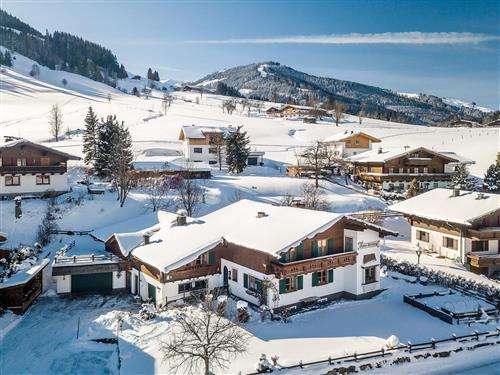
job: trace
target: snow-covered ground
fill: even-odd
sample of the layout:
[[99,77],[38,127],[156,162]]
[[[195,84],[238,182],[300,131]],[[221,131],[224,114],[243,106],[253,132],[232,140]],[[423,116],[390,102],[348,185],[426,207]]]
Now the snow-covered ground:
[[[162,361],[161,342],[167,340],[174,325],[175,310],[164,311],[151,321],[142,321],[137,313],[139,308],[129,297],[96,296],[80,299],[54,297],[50,295],[40,298],[28,313],[3,337],[0,367],[5,374],[26,373],[118,373],[116,344],[95,344],[91,339],[116,337],[117,316],[122,316],[124,324],[120,333],[119,352],[121,363],[120,374],[169,373],[169,363]],[[264,353],[269,357],[277,354],[281,365],[296,364],[300,360],[306,362],[365,351],[379,350],[389,336],[396,335],[403,344],[409,341],[414,343],[449,337],[454,333],[458,335],[469,334],[476,330],[481,332],[495,329],[495,324],[450,325],[403,302],[403,295],[444,290],[435,286],[423,286],[389,278],[382,278],[382,287],[388,289],[373,299],[361,301],[342,301],[322,309],[291,316],[291,323],[260,321],[258,312],[251,311],[251,321],[241,326],[251,335],[248,344],[248,351],[232,362],[229,369],[219,373],[245,373],[253,371],[260,354]],[[477,352],[475,358],[467,358],[472,363],[490,364],[500,360],[500,353],[498,347],[486,359]],[[309,374],[318,373],[318,369],[310,368],[305,373]],[[30,352],[30,361],[20,360]],[[462,354],[456,354],[453,361],[460,360]],[[287,372],[292,374],[304,372],[295,370]],[[423,373],[409,369],[409,373]],[[78,320],[80,324],[77,341]]]

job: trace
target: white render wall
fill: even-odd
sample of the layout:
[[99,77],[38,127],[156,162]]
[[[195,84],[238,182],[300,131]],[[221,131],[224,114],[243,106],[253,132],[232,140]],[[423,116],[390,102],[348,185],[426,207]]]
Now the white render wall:
[[63,294],[72,292],[71,291],[71,275],[65,275],[63,276],[55,276],[57,288],[56,290],[58,294]]
[[253,276],[261,280],[268,279],[273,279],[275,275],[266,275],[251,269],[224,259],[221,259],[221,280],[223,283],[223,274],[224,266],[226,266],[231,273],[233,268],[237,270],[238,274],[238,278],[237,282],[232,281],[232,277],[230,277],[228,282],[230,293],[238,297],[256,305],[259,305],[259,301],[253,296],[247,293],[244,287],[244,278],[243,274],[246,273],[250,276]]
[[[189,145],[188,141],[185,140],[183,143],[183,150],[184,154],[187,159],[192,162],[204,162],[208,163],[210,161],[217,161],[217,154],[209,153],[209,148],[211,148],[214,146],[206,145]],[[195,153],[193,148],[201,148],[203,153]]]
[[20,194],[43,193],[49,191],[61,192],[65,192],[69,190],[69,187],[67,179],[67,173],[61,174],[56,174],[50,175],[50,185],[36,185],[36,175],[29,174],[23,175],[16,174],[20,177],[20,186],[5,186],[5,176],[0,176],[0,194]]
[[[404,190],[408,189],[411,183],[412,182],[404,181],[397,181],[391,182],[383,181],[382,184],[382,189],[385,190],[389,190],[390,186],[390,184],[393,184],[395,189],[399,186],[400,182],[404,184]],[[423,183],[428,182],[429,184],[429,189],[433,189],[434,187],[434,183],[438,184],[437,188],[446,188],[450,185],[450,181],[419,181],[419,182],[422,188],[423,187]]]

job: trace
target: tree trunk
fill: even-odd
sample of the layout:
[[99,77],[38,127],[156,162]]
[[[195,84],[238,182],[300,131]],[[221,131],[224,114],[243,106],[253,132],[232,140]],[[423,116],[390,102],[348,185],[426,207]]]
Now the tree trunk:
[[205,375],[210,375],[209,364],[209,360],[208,358],[204,358],[205,366]]

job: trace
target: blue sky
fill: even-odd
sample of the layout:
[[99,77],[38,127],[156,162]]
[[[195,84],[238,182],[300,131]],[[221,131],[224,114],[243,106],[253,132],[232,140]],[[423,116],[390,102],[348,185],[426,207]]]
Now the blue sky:
[[422,92],[474,101],[481,105],[499,108],[500,72],[500,2],[487,0],[475,1],[376,1],[175,1],[22,1],[2,0],[1,7],[40,30],[60,30],[76,34],[110,48],[129,71],[144,75],[149,66],[159,71],[161,78],[193,80],[211,72],[238,65],[262,61],[277,61],[308,73],[371,84],[401,92]]

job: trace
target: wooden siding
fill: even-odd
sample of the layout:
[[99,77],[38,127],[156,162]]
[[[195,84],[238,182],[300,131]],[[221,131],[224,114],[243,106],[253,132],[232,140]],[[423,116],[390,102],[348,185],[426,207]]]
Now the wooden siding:
[[356,134],[346,139],[345,143],[345,147],[347,148],[351,148],[355,149],[360,148],[369,148],[370,146],[370,139],[364,135],[360,134]]

